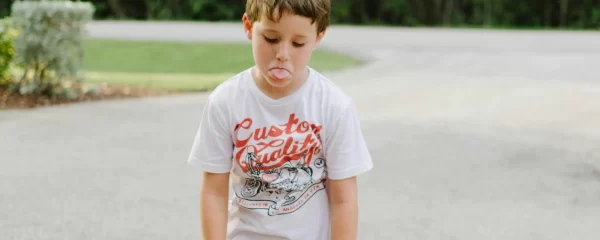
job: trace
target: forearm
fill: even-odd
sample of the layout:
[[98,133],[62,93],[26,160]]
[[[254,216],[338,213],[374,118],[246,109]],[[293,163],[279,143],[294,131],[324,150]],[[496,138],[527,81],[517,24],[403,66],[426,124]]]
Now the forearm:
[[331,204],[331,240],[357,240],[358,211],[357,203],[354,201],[346,201],[348,202],[334,203]]
[[225,240],[226,234],[228,210],[227,207],[227,198],[215,195],[204,193],[203,192],[201,200],[201,209],[202,231],[204,240]]
[[201,191],[200,202],[200,213],[202,225],[202,234],[204,240],[225,240],[226,236],[228,217],[228,190],[227,185],[221,182],[221,186],[217,186],[213,185],[216,181],[211,180],[209,184],[204,185]]

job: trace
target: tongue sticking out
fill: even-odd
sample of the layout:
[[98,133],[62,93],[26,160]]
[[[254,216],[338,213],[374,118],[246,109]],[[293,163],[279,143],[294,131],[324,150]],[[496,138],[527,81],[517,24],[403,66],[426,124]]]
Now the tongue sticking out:
[[282,80],[288,78],[290,74],[287,70],[281,69],[272,69],[270,72],[271,77],[275,78],[277,80]]

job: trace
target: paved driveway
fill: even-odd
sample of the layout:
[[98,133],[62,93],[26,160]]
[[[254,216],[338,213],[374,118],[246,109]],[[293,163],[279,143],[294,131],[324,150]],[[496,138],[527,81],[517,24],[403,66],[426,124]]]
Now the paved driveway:
[[[558,239],[599,239],[600,212],[600,33],[409,29],[397,28],[363,28],[338,26],[331,29],[323,45],[369,58],[373,62],[365,67],[328,74],[355,99],[360,111],[364,131],[375,161],[375,170],[360,178],[361,196],[360,239]],[[4,239],[199,239],[198,198],[199,172],[189,167],[185,162],[206,94],[188,94],[176,96],[72,105],[33,110],[0,112],[0,229]],[[103,23],[90,24],[90,37],[218,41],[244,41],[241,24],[161,23]]]

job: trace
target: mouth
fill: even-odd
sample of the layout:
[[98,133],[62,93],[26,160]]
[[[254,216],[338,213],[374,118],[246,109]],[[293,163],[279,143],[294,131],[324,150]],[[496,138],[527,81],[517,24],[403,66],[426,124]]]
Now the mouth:
[[274,68],[270,68],[269,71],[273,71],[275,70],[282,71],[286,71],[290,72],[291,71],[284,67],[272,67]]
[[276,80],[284,80],[290,77],[291,75],[290,71],[284,68],[271,68],[269,71],[269,73],[270,77]]

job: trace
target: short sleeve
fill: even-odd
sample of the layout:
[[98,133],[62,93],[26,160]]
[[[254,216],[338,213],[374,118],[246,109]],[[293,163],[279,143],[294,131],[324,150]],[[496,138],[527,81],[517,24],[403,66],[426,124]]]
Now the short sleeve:
[[325,154],[327,167],[328,177],[334,180],[338,180],[356,176],[373,169],[373,163],[361,130],[360,122],[355,105],[351,102],[346,109],[341,115],[336,122],[329,126],[331,129],[328,134],[325,149]]
[[190,154],[187,162],[192,165],[197,166],[202,170],[206,172],[219,173],[226,173],[230,171],[232,167],[232,155],[233,147],[232,136],[228,131],[226,119],[226,109],[216,104],[214,100],[209,97],[202,112],[201,120],[194,139]]

